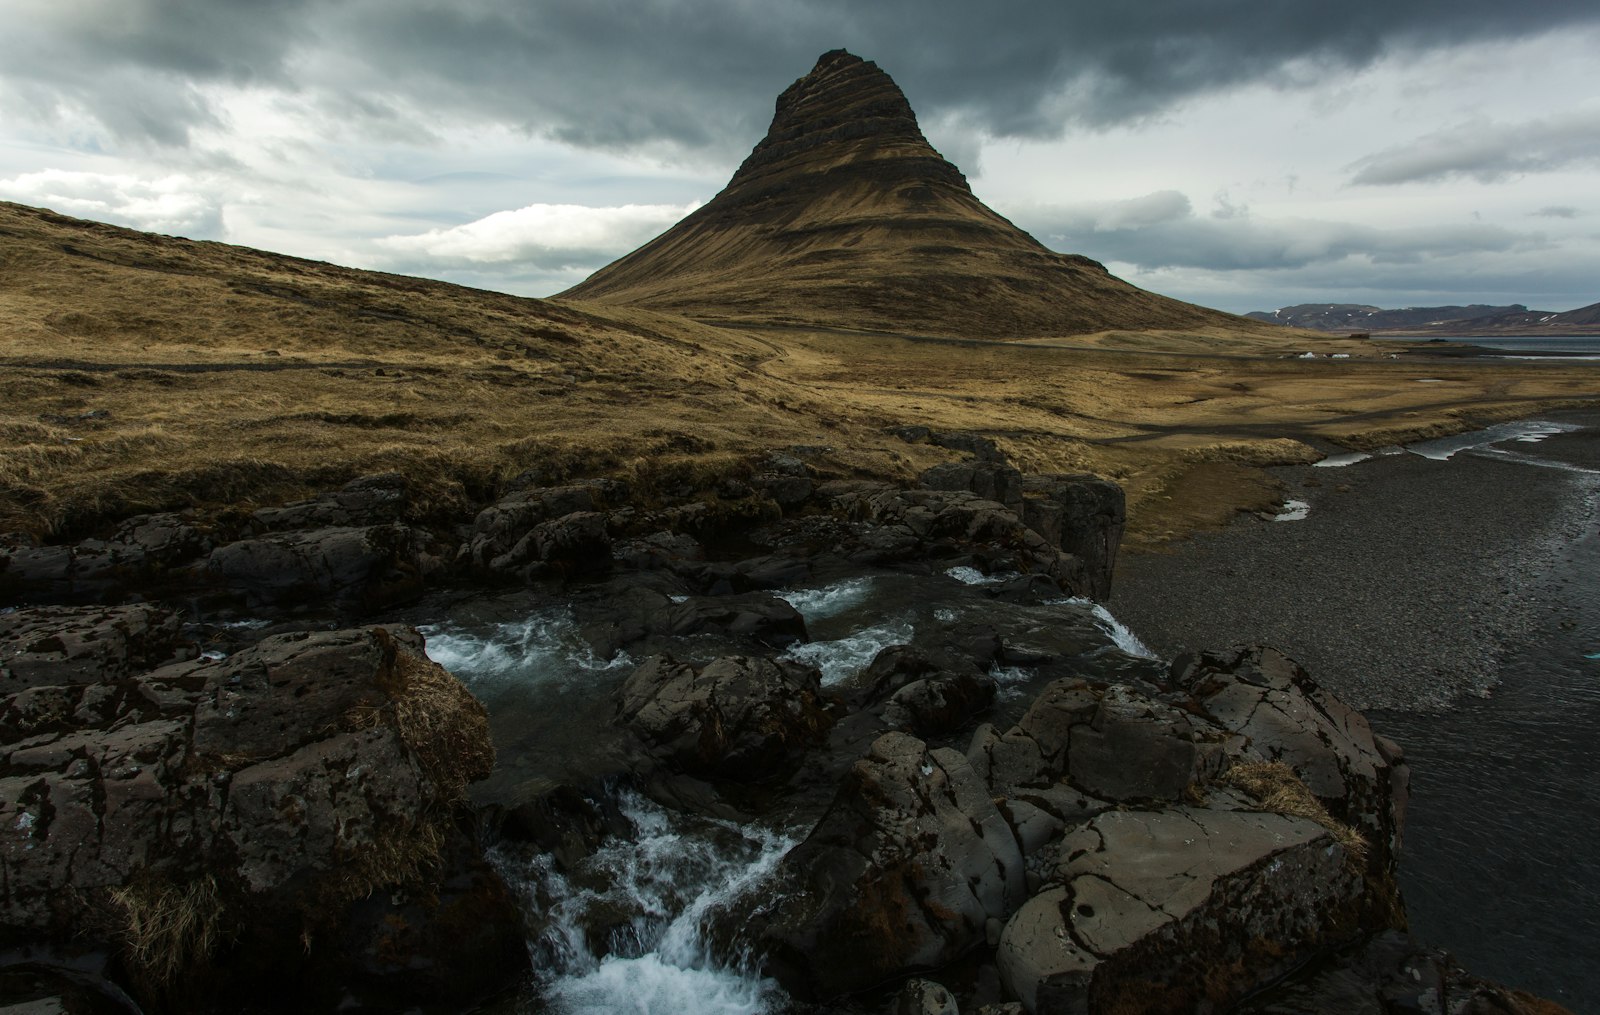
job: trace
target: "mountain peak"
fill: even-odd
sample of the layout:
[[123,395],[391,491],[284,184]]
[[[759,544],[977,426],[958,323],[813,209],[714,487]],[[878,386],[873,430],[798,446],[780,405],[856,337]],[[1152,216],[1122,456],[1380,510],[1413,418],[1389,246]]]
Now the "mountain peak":
[[771,126],[731,181],[783,171],[799,160],[816,160],[820,155],[838,163],[906,156],[933,161],[919,168],[965,189],[967,183],[958,170],[940,157],[923,136],[912,107],[892,78],[875,64],[841,49],[822,54],[812,71],[792,84],[778,97]]
[[1071,334],[1110,329],[1220,326],[1241,320],[1148,294],[1108,275],[1101,265],[1085,257],[1055,253],[975,198],[964,176],[929,144],[904,93],[879,66],[841,49],[822,54],[813,69],[779,94],[770,128],[719,194],[665,233],[564,293],[563,297],[642,306],[703,319],[1002,338]]

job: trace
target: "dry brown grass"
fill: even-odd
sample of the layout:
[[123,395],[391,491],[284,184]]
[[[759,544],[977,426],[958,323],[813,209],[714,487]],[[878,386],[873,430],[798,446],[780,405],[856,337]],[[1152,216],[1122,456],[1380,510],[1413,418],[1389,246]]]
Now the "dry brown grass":
[[838,474],[908,477],[950,453],[887,436],[884,428],[913,423],[990,435],[1028,471],[1093,471],[1122,481],[1130,493],[1130,545],[1153,546],[1272,498],[1258,466],[1308,458],[1310,437],[1354,447],[1469,425],[1483,415],[1514,415],[1600,391],[1600,368],[1588,365],[1281,359],[1302,338],[1212,333],[1124,333],[1022,344],[941,342],[801,328],[725,328],[628,308],[523,299],[417,279],[362,272],[240,248],[151,236],[0,204],[0,248],[9,284],[0,290],[0,528],[59,538],[85,534],[135,511],[284,503],[369,472],[400,470],[413,480],[420,515],[457,513],[530,467],[550,481],[600,473],[635,480],[646,494],[707,482],[762,452],[797,444],[831,448],[816,460]]
[[[424,885],[440,864],[447,833],[447,819],[441,816],[420,816],[415,823],[401,828],[381,830],[374,839],[341,860],[333,877],[316,900],[314,910],[305,914],[310,922],[315,923],[339,912],[339,907],[386,888]],[[307,928],[302,934],[309,950],[310,932]]]
[[404,682],[403,690],[394,700],[394,722],[403,742],[417,755],[426,772],[451,800],[465,800],[467,783],[489,776],[494,762],[486,710],[457,679],[437,663],[402,652],[396,656],[396,671]]
[[1327,829],[1345,850],[1350,867],[1358,873],[1363,872],[1369,845],[1359,832],[1335,819],[1285,762],[1275,761],[1234,764],[1224,775],[1225,782],[1244,791],[1259,802],[1264,809],[1278,813],[1307,819]]
[[152,875],[110,892],[111,900],[124,912],[123,941],[131,964],[162,985],[170,984],[178,973],[208,959],[222,942],[224,934],[224,910],[214,877],[205,876],[180,885]]

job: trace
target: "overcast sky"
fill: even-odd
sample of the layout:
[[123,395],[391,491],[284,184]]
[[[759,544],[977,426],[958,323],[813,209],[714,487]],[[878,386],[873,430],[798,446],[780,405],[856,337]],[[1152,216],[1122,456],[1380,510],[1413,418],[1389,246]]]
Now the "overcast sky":
[[1096,257],[1136,285],[1240,313],[1306,302],[1365,302],[1387,307],[1482,302],[1565,310],[1600,301],[1600,11],[1594,0],[1132,0],[1119,4],[1073,0],[770,0],[0,0],[0,197],[87,218],[532,295],[555,293],[656,234],[716,193],[767,128],[776,95],[828,49],[842,47],[878,63],[903,87],[933,145],[965,171],[978,197],[1055,249]]

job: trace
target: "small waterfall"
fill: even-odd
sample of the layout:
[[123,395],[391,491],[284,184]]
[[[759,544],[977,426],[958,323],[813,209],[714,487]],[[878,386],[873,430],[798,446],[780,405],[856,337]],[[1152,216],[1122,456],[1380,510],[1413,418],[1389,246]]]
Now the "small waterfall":
[[1160,656],[1143,643],[1132,631],[1101,604],[1082,596],[1053,601],[1058,604],[1070,604],[1090,609],[1098,625],[1113,642],[1117,649],[1130,656],[1153,660],[1160,660]]
[[869,576],[840,581],[819,588],[782,590],[774,593],[777,597],[786,601],[802,615],[808,624],[836,616],[860,605],[867,600],[873,589],[873,580]]
[[657,1015],[697,1012],[713,1015],[755,1015],[780,1010],[787,1002],[779,986],[740,964],[726,965],[711,954],[702,933],[706,915],[760,885],[796,840],[758,827],[687,819],[665,811],[635,794],[625,793],[618,799],[623,813],[635,828],[631,837],[611,841],[565,875],[554,870],[549,856],[518,857],[503,847],[492,856],[503,877],[523,898],[523,911],[545,917],[529,944],[545,1004],[564,1015],[628,1012]]

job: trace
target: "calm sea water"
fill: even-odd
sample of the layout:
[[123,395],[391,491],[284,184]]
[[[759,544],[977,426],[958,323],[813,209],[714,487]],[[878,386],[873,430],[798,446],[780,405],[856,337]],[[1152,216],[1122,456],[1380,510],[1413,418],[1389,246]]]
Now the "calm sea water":
[[[1442,716],[1383,710],[1368,713],[1375,728],[1404,745],[1412,765],[1412,805],[1407,821],[1401,876],[1412,928],[1420,939],[1451,951],[1471,971],[1556,1000],[1580,1015],[1600,1015],[1600,784],[1600,613],[1600,477],[1589,471],[1573,474],[1573,494],[1580,506],[1552,566],[1534,584],[1540,620],[1505,656],[1498,685],[1488,698],[1467,698]],[[1590,471],[1598,465],[1589,454],[1576,454],[1559,463]],[[1519,459],[1530,464],[1544,456],[1530,453]]]
[[1425,338],[1411,337],[1402,339],[1383,336],[1380,340],[1416,342],[1438,338],[1444,341],[1470,344],[1504,351],[1507,356],[1547,353],[1558,353],[1600,358],[1600,336],[1523,336],[1500,337],[1465,336],[1429,336]]

